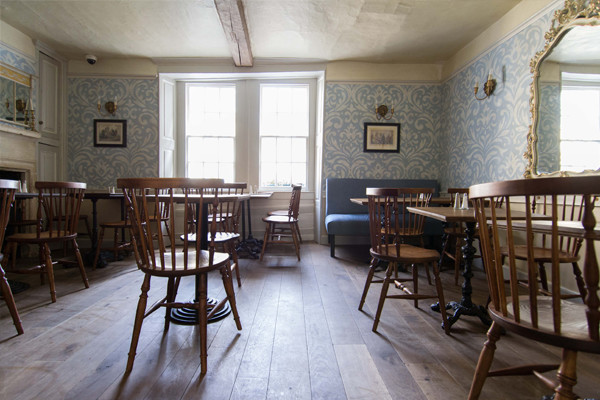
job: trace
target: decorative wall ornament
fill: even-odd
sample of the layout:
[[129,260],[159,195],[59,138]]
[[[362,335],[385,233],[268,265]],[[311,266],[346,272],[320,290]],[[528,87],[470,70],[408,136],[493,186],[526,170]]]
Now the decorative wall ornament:
[[94,147],[127,147],[127,120],[121,120],[95,119],[94,122]]
[[364,125],[364,152],[399,152],[400,148],[400,124],[394,123],[370,123],[366,122]]
[[570,171],[555,171],[551,173],[539,174],[538,169],[538,151],[538,145],[539,133],[538,129],[540,113],[539,107],[540,99],[540,91],[539,82],[541,65],[569,31],[576,27],[585,26],[597,26],[600,30],[600,0],[565,0],[563,8],[555,11],[550,24],[550,29],[544,34],[545,42],[542,50],[536,52],[529,64],[533,79],[530,85],[530,107],[531,121],[527,138],[527,148],[523,156],[528,162],[523,176],[527,178],[553,175],[566,176],[578,174],[600,173],[600,170],[578,173]]

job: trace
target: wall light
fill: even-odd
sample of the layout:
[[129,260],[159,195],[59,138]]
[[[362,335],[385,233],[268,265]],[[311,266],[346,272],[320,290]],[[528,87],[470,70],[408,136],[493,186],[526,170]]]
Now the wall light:
[[114,101],[109,101],[104,104],[104,108],[108,114],[104,114],[102,110],[102,106],[101,101],[102,100],[98,99],[97,108],[99,113],[104,116],[113,115],[117,112],[118,107],[117,102],[117,101],[116,97]]
[[[381,105],[377,106],[376,104],[375,111],[377,120],[381,120],[382,119],[386,120],[390,120],[394,113],[394,111],[393,104],[390,111],[386,105]],[[388,115],[388,111],[390,112],[389,116],[386,115]]]
[[479,88],[479,86],[477,82],[475,83],[474,90],[474,94],[476,99],[479,100],[483,100],[487,98],[493,94],[497,84],[496,80],[492,78],[492,73],[490,72],[488,76],[488,80],[484,83],[483,90],[484,94],[485,92],[485,96],[480,98],[477,95]]

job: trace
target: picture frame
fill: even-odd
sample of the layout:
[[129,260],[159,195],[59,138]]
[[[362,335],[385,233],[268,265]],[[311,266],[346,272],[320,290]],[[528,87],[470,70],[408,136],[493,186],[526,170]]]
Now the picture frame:
[[400,123],[374,123],[366,122],[364,125],[364,152],[369,152],[398,153],[400,149]]
[[94,143],[94,147],[127,147],[127,120],[94,119],[94,135],[93,139]]

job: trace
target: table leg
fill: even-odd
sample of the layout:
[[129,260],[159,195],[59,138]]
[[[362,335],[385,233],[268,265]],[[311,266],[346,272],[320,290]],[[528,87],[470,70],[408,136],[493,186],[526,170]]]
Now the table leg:
[[[252,232],[251,221],[251,217],[250,198],[244,202],[246,203],[247,213],[244,213],[244,207],[242,204],[242,212],[243,210],[242,219],[243,234],[242,237],[244,238],[239,244],[236,250],[239,258],[249,258],[258,259],[262,248],[262,240],[258,240],[253,238]],[[248,225],[248,237],[245,236],[245,215],[247,215]]]
[[[462,248],[462,252],[465,265],[463,275],[464,281],[462,287],[462,297],[460,302],[450,302],[446,305],[446,309],[454,309],[454,314],[448,318],[448,322],[451,326],[463,315],[478,317],[485,326],[490,326],[492,322],[485,307],[473,304],[471,296],[472,290],[471,279],[473,275],[472,270],[472,263],[476,250],[473,245],[476,222],[467,222],[465,232],[466,233],[465,244]],[[440,307],[439,302],[431,306],[432,310],[439,311]]]
[[[171,322],[182,325],[196,325],[199,323],[196,308],[176,308],[171,311]],[[200,245],[202,249],[208,249],[208,204],[203,201],[203,216],[201,236],[201,241]],[[216,322],[224,318],[231,313],[231,308],[228,301],[208,320],[208,323]],[[201,275],[195,275],[195,296],[193,302],[198,303],[200,295],[199,291],[201,286]],[[218,304],[218,300],[214,298],[207,298],[207,313],[210,313],[213,308]],[[196,221],[199,219],[199,208],[197,208]]]
[[[94,261],[97,246],[98,236],[98,229],[97,206],[98,198],[90,198],[92,205],[92,224],[91,233],[92,235],[90,239],[91,241],[91,247],[85,256],[85,263],[90,266],[92,266]],[[97,267],[101,268],[106,266],[106,262],[100,254]]]

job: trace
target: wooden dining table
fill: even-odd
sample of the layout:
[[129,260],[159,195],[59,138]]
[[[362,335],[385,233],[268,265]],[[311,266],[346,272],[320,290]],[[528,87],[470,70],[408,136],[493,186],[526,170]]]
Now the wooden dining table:
[[[465,209],[461,209],[446,207],[428,207],[406,207],[409,212],[417,214],[440,221],[444,224],[461,223],[465,223],[465,244],[461,249],[465,266],[463,274],[463,284],[461,290],[462,297],[460,301],[452,301],[445,305],[446,309],[454,309],[453,315],[448,318],[448,322],[451,326],[463,315],[478,317],[485,326],[489,326],[492,322],[487,312],[486,307],[474,304],[472,300],[472,288],[471,279],[473,276],[472,265],[476,249],[473,245],[474,237],[476,230],[476,218],[474,208]],[[525,219],[527,214],[523,211],[511,210],[511,219]],[[496,208],[496,214],[499,219],[506,218],[506,209],[502,208]],[[540,220],[546,220],[551,218],[546,215],[533,213],[531,219]],[[435,311],[440,311],[440,304],[436,303],[430,307]]]

